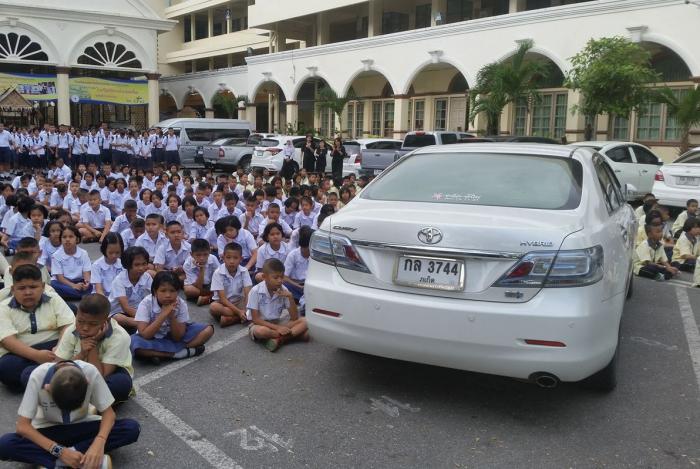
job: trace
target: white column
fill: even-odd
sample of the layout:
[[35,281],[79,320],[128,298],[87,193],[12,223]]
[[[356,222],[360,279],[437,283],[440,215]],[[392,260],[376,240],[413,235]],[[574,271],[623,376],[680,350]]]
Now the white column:
[[407,127],[409,107],[409,100],[408,96],[402,95],[395,95],[394,100],[394,129],[393,138],[398,139],[403,139],[405,135],[408,131]]
[[159,90],[159,82],[160,74],[154,74],[147,74],[146,76],[148,80],[148,125],[153,126],[160,121],[159,110],[159,99],[160,95]]
[[297,101],[288,101],[286,104],[286,118],[287,124],[291,124],[295,129],[298,127],[298,112],[299,110]]
[[436,18],[439,12],[442,19],[442,24],[446,23],[447,4],[446,0],[432,0],[431,5],[431,26],[436,26]]
[[214,109],[208,108],[206,108],[205,111],[205,115],[204,117],[208,119],[211,119],[215,117],[214,113]]
[[434,98],[430,96],[425,96],[424,119],[424,130],[429,131],[434,130],[435,118],[435,111]]
[[585,118],[580,112],[572,113],[571,110],[573,106],[580,103],[582,97],[580,92],[569,90],[567,100],[566,129],[566,137],[568,142],[584,141],[585,127]]
[[378,36],[382,34],[381,27],[382,23],[383,5],[383,0],[369,0],[368,27],[368,37]]
[[509,0],[509,12],[510,14],[525,10],[526,6],[526,0]]
[[329,18],[327,14],[323,12],[317,14],[317,24],[316,33],[317,31],[316,45],[328,44],[330,40],[330,23]]
[[214,20],[213,15],[214,10],[209,8],[208,13],[208,32],[207,37],[213,37],[213,24]]
[[251,105],[249,104],[246,109],[245,114],[246,120],[250,122],[253,130],[257,130],[257,109],[255,105]]
[[56,67],[57,78],[56,80],[57,102],[57,108],[58,124],[71,125],[69,79],[70,67]]

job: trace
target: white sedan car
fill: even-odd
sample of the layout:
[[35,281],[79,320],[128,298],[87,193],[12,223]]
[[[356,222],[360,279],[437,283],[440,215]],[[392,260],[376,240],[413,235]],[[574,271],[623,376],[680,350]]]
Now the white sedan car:
[[636,200],[651,192],[654,184],[654,177],[658,169],[664,162],[648,148],[640,144],[631,142],[605,141],[593,142],[578,142],[571,145],[585,147],[594,149],[604,156],[622,185],[628,184],[632,188],[627,194],[627,199],[631,201]]
[[[626,297],[631,294],[633,243],[637,222],[611,167],[591,149],[549,145],[478,143],[422,148],[404,157],[379,176],[340,212],[328,218],[312,236],[310,265],[305,286],[307,319],[314,338],[341,348],[385,357],[530,380],[544,387],[553,387],[560,381],[573,382],[584,380],[591,387],[608,390],[614,388],[620,322]],[[435,168],[450,168],[450,172],[435,172]]]
[[700,147],[689,151],[678,158],[674,163],[663,166],[656,172],[654,186],[652,191],[662,205],[685,208],[688,199],[700,199]]

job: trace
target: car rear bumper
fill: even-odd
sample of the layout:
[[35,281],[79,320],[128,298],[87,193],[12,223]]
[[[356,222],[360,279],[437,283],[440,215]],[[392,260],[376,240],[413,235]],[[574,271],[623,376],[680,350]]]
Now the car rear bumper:
[[700,188],[690,186],[686,188],[673,188],[661,181],[655,181],[652,191],[661,205],[676,207],[685,208],[687,200],[697,197],[698,192],[700,192]]
[[[613,357],[618,341],[618,331],[624,297],[620,295],[605,302],[599,299],[603,297],[601,284],[573,289],[545,289],[527,303],[494,303],[401,293],[353,285],[345,282],[334,267],[312,261],[305,286],[307,316],[311,333],[314,338],[337,347],[380,356],[471,371],[526,379],[536,372],[549,372],[568,382],[580,381],[605,367]],[[563,342],[567,347],[527,346],[525,339]],[[315,309],[339,313],[340,317],[318,314]]]

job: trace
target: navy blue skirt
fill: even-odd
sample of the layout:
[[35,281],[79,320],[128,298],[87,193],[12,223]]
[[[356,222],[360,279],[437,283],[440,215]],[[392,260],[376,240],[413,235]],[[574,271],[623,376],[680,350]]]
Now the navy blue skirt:
[[169,334],[162,338],[145,339],[136,333],[131,336],[131,348],[132,354],[137,350],[141,349],[150,350],[167,353],[176,353],[184,349],[187,343],[191,341],[209,325],[202,323],[187,323],[185,333],[181,340],[177,341],[173,340]]

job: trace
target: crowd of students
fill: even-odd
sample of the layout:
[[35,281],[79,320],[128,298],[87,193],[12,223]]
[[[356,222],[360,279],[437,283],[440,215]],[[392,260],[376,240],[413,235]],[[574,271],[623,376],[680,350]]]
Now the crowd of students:
[[[366,178],[345,177],[337,188],[331,177],[302,170],[285,180],[264,172],[250,176],[239,170],[235,175],[183,171],[175,164],[133,168],[126,163],[114,171],[110,161],[79,160],[73,170],[58,151],[45,168],[33,168],[0,186],[0,243],[7,257],[0,255],[4,286],[0,293],[0,381],[12,390],[24,393],[16,432],[0,437],[0,458],[49,466],[98,467],[109,459],[105,453],[138,439],[138,422],[116,419],[111,406],[132,396],[132,356],[158,364],[164,359],[178,360],[202,354],[216,327],[190,320],[188,301],[208,306],[215,323],[224,328],[237,323],[247,324],[249,337],[273,352],[288,342],[309,340],[304,313],[304,288],[312,234],[327,216],[342,208],[366,185]],[[102,256],[92,263],[84,246],[97,242]],[[103,417],[99,421],[89,410],[91,405]]]
[[641,277],[663,281],[678,276],[681,271],[694,274],[693,287],[700,287],[700,264],[697,259],[700,255],[700,213],[698,209],[698,200],[692,199],[687,201],[685,210],[672,222],[668,208],[659,204],[654,194],[646,194],[643,200],[643,204],[636,210],[636,214],[639,219],[639,228],[635,240],[634,273]]

